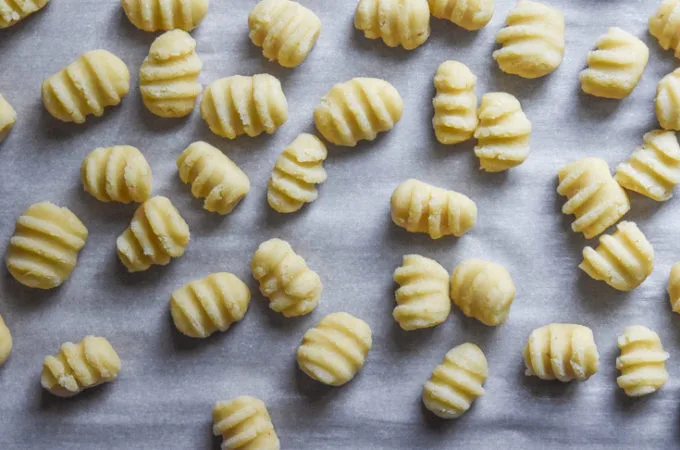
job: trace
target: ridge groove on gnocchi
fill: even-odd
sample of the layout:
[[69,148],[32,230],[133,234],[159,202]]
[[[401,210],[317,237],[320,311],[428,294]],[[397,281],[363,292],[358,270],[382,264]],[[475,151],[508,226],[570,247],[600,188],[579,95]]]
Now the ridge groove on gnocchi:
[[558,380],[562,382],[568,382],[574,380],[584,381],[596,373],[599,369],[599,354],[591,329],[582,325],[553,323],[536,329],[531,332],[524,350],[524,356],[527,376],[535,376],[544,380]]
[[83,161],[81,168],[81,178],[84,189],[98,200],[104,202],[118,202],[125,203],[146,201],[150,196],[153,182],[151,169],[143,155],[136,147],[124,145],[105,148],[98,148],[89,153]]
[[152,265],[166,265],[174,258],[182,256],[190,239],[190,234],[188,225],[168,198],[161,196],[155,196],[145,202],[136,210],[130,225],[117,239],[116,243],[118,256],[129,272],[135,272],[147,270]]
[[53,117],[64,122],[84,123],[88,115],[102,116],[106,107],[115,106],[121,103],[123,97],[128,94],[130,86],[130,75],[126,64],[115,55],[105,50],[93,50],[85,53],[76,60],[60,71],[48,77],[42,84],[42,97],[45,108]]
[[139,77],[140,90],[144,104],[155,115],[168,118],[184,117],[193,111],[198,95],[202,92],[202,85],[197,82],[203,64],[195,52],[196,42],[187,32],[180,30],[171,30],[160,36],[152,43],[148,55],[141,65]]
[[356,374],[363,366],[368,353],[372,346],[372,334],[369,326],[362,320],[343,312],[328,314],[313,328],[309,329],[303,336],[302,342],[297,351],[297,361],[301,370],[312,378],[322,383],[333,386],[341,386],[353,379]]
[[618,386],[623,389],[628,397],[637,397],[647,395],[655,392],[663,386],[668,379],[668,373],[665,366],[665,361],[669,358],[669,354],[664,351],[658,334],[646,327],[637,325],[625,328],[623,335],[618,337],[618,346],[621,352],[620,356],[616,359],[616,368],[622,373],[617,379]]
[[599,37],[596,50],[589,52],[587,59],[588,67],[580,73],[581,88],[586,93],[598,97],[620,99],[628,96],[639,82],[649,58],[649,51],[646,45],[641,40],[629,33],[617,27],[611,27],[607,33]]
[[504,72],[531,79],[544,76],[554,71],[561,63],[564,55],[565,37],[565,24],[562,12],[541,3],[525,0],[521,0],[508,14],[505,27],[496,34],[496,41],[503,47],[493,52],[493,57],[497,62],[500,69]]
[[254,278],[258,281],[261,293],[270,300],[269,308],[288,317],[296,317],[308,314],[316,308],[323,289],[322,283],[318,274],[310,269],[303,258],[295,253],[289,243],[280,239],[270,239],[259,246],[252,259],[251,270]]
[[321,30],[321,21],[314,13],[297,2],[286,0],[261,0],[251,11],[248,18],[248,23],[250,31],[250,38],[253,44],[263,49],[263,55],[271,61],[276,61],[283,67],[292,68],[301,64],[315,45]]
[[355,13],[354,24],[357,29],[363,32],[368,39],[381,39],[387,46],[392,47],[402,46],[405,50],[412,50],[425,43],[430,34],[430,12],[427,0],[360,0]]
[[434,414],[444,419],[458,418],[470,408],[473,401],[485,393],[483,385],[488,375],[488,365],[485,355],[478,346],[470,343],[465,343],[455,347],[446,353],[444,360],[435,368],[429,380],[425,383],[422,396],[425,407]]
[[680,0],[663,0],[655,14],[649,18],[648,25],[650,34],[656,38],[660,46],[665,50],[673,49],[676,58],[680,58]]
[[[680,131],[680,69],[676,69],[662,78],[657,85],[655,104],[656,115],[659,123],[663,129],[669,130]],[[680,14],[680,8],[677,13]]]
[[671,306],[673,311],[680,314],[680,262],[673,264],[670,274],[668,284],[668,292]]
[[0,0],[0,29],[8,28],[23,20],[32,14],[39,11],[46,6],[49,0]]
[[14,125],[16,121],[17,117],[16,112],[8,101],[0,94],[0,143],[2,142]]
[[279,80],[268,74],[257,74],[253,76],[233,76],[217,80],[208,85],[201,101],[201,115],[213,133],[226,138],[232,139],[245,134],[251,137],[257,136],[263,133],[272,134],[288,120],[288,105]]
[[321,102],[314,112],[314,121],[317,129],[326,140],[336,145],[353,147],[357,145],[358,141],[365,140],[373,141],[379,133],[391,130],[402,117],[403,109],[403,101],[397,90],[387,81],[374,78],[355,78],[344,83],[337,84],[322,98]]
[[153,32],[161,30],[166,31],[174,29],[180,29],[186,31],[190,31],[199,25],[207,13],[209,4],[209,0],[122,0],[122,7],[127,17],[132,24],[139,29],[149,32]]
[[434,111],[433,126],[437,140],[443,144],[456,144],[471,139],[478,125],[477,108],[477,97],[474,92],[477,77],[472,73],[468,67],[458,61],[446,61],[440,65],[434,79],[434,83],[436,90],[436,95],[433,101]]
[[54,356],[47,356],[44,361],[40,384],[47,390],[58,397],[71,397],[85,390],[116,379],[121,367],[121,360],[109,342],[104,337],[86,336],[82,341],[76,344],[68,342],[62,345],[60,351]]
[[432,16],[441,19],[448,20],[457,25],[469,31],[474,31],[482,28],[487,25],[493,15],[495,7],[494,0],[429,0],[429,5]]
[[622,291],[629,291],[639,286],[653,272],[654,262],[654,249],[635,223],[623,221],[617,225],[617,231],[611,235],[604,235],[600,237],[600,243],[596,250],[589,246],[583,249],[583,262],[578,266],[593,279],[604,281],[613,288]]
[[305,203],[310,203],[318,198],[316,185],[325,182],[328,176],[322,164],[327,159],[327,150],[323,142],[314,135],[302,133],[285,149],[276,161],[268,186],[267,198],[270,206],[279,213],[291,213],[300,210]]
[[447,235],[462,236],[475,225],[477,217],[477,208],[475,203],[465,195],[433,186],[415,179],[409,179],[397,186],[391,197],[391,216],[394,223],[409,232],[426,233],[433,239],[438,239]]
[[466,316],[474,318],[488,326],[495,326],[503,324],[507,319],[516,291],[513,281],[508,271],[502,266],[491,262],[475,259],[462,261],[453,272],[450,283],[451,289],[451,299],[461,310]]
[[0,367],[6,362],[10,355],[12,349],[13,343],[11,334],[9,329],[0,315]]
[[191,144],[177,159],[177,165],[182,183],[191,184],[192,195],[197,198],[204,198],[204,209],[224,215],[230,213],[248,193],[250,189],[250,182],[246,174],[229,158],[218,149],[203,141],[198,141]]
[[597,236],[613,225],[630,210],[630,202],[627,195],[623,189],[614,179],[607,164],[604,160],[596,158],[586,158],[570,163],[559,170],[557,193],[561,196],[567,197],[568,201],[562,207],[563,214],[577,216],[572,225],[572,231],[583,233],[586,240]]
[[202,279],[190,282],[173,292],[170,303],[170,309],[174,324],[179,331],[188,336],[196,338],[205,338],[218,331],[224,332],[234,323],[243,319],[247,311],[251,297],[248,287],[241,280],[231,273],[222,272],[212,274]]
[[680,146],[674,132],[668,131],[657,130],[644,134],[643,145],[635,150],[627,162],[622,163],[617,167],[615,178],[618,183],[626,189],[633,191],[657,201],[665,201],[671,198],[673,189],[680,181]]
[[222,437],[223,441],[221,445],[221,450],[280,450],[280,443],[269,414],[264,403],[259,399],[248,396],[241,396],[231,400],[217,402],[213,409],[213,435]]
[[433,327],[442,323],[447,319],[451,308],[451,302],[449,296],[449,275],[447,270],[434,260],[419,255],[412,254],[403,256],[403,264],[394,271],[394,281],[400,286],[395,293],[397,305],[394,309],[393,316],[403,330],[412,330]]
[[84,247],[88,236],[88,230],[78,217],[67,208],[61,208],[49,202],[41,202],[32,205],[23,212],[17,221],[15,231],[9,242],[6,257],[6,265],[11,275],[20,283],[29,287],[41,289],[51,289],[59,286],[68,279],[76,265],[79,251]]
[[527,158],[530,152],[529,139],[532,128],[531,123],[524,113],[518,100],[510,94],[499,92],[485,94],[482,98],[480,107],[478,111],[479,123],[473,135],[478,141],[474,149],[475,155],[479,158],[481,169],[490,172],[501,172],[522,164]]

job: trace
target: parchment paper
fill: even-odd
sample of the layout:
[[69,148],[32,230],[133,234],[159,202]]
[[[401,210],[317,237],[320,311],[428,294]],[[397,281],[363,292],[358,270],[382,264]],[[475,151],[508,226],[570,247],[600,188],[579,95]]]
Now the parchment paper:
[[[212,1],[206,18],[194,33],[204,67],[199,79],[204,85],[223,76],[268,72],[280,78],[289,102],[289,120],[275,135],[231,141],[212,135],[196,110],[187,120],[164,120],[151,115],[140,102],[137,71],[155,35],[136,30],[124,16],[118,0],[53,0],[41,13],[0,34],[0,91],[18,111],[18,124],[0,148],[0,240],[4,249],[20,213],[33,202],[48,200],[72,209],[89,228],[90,236],[71,277],[61,288],[46,293],[22,287],[3,269],[0,278],[0,311],[14,335],[14,352],[0,372],[0,449],[217,449],[220,441],[211,437],[211,407],[215,401],[246,394],[265,400],[284,449],[355,449],[506,448],[510,449],[615,448],[677,448],[679,444],[680,328],[665,292],[670,265],[680,259],[680,199],[660,204],[634,194],[628,219],[635,220],[656,248],[655,271],[641,287],[626,295],[590,279],[577,269],[586,240],[569,230],[570,219],[559,213],[563,201],[555,192],[557,170],[569,161],[588,156],[604,157],[613,168],[641,143],[643,133],[657,127],[653,101],[657,81],[678,64],[647,32],[647,18],[657,9],[657,0],[551,0],[567,15],[566,59],[555,73],[534,81],[500,73],[491,56],[495,35],[515,1],[499,0],[491,23],[478,33],[467,32],[448,22],[432,19],[432,36],[424,46],[408,53],[365,38],[353,26],[354,1],[304,1],[324,22],[321,38],[305,63],[292,71],[267,62],[248,38],[247,15],[255,0]],[[405,100],[404,117],[394,130],[354,150],[329,147],[328,181],[320,187],[320,198],[297,215],[276,215],[266,203],[266,184],[277,155],[302,131],[313,131],[312,111],[332,85],[355,76],[380,77],[393,83]],[[136,206],[101,203],[82,191],[79,175],[80,162],[94,147],[127,144],[141,148],[154,172],[154,193],[169,196],[191,226],[192,239],[185,255],[170,265],[128,275],[115,255],[115,239],[128,224]],[[433,257],[450,270],[464,258],[479,257],[507,266],[518,288],[507,324],[490,329],[454,310],[446,323],[431,330],[403,333],[390,315],[394,304],[392,273],[407,252]],[[431,129],[432,76],[444,59],[460,59],[479,77],[477,92],[506,91],[516,95],[533,124],[531,157],[523,165],[504,174],[481,173],[470,143],[452,147],[438,145]],[[130,66],[133,89],[121,105],[80,126],[59,123],[44,110],[40,97],[41,81],[87,51],[100,47],[114,52]],[[328,313],[346,310],[370,323],[375,345],[357,379],[340,389],[323,387],[296,370],[295,351],[303,333]],[[173,327],[167,307],[172,290],[215,271],[231,271],[248,283],[254,295],[244,322],[206,340],[185,339]],[[287,320],[269,310],[248,270],[252,253],[261,242],[272,237],[286,238],[322,278],[325,290],[319,307],[308,317]],[[389,196],[396,185],[410,176],[465,193],[477,202],[480,217],[475,228],[462,238],[431,239],[399,230],[389,219]],[[524,377],[521,353],[531,329],[553,322],[581,323],[593,328],[601,357],[601,371],[585,383],[557,384]],[[41,360],[66,341],[76,342],[89,333],[108,337],[124,362],[118,381],[62,401],[40,390]],[[421,387],[449,348],[469,340],[483,349],[491,366],[485,394],[462,419],[448,422],[436,420],[421,408]],[[633,95],[619,102],[581,95],[578,80],[587,53],[609,26],[619,26],[643,39],[650,48],[650,62]],[[206,212],[178,177],[174,158],[190,143],[201,138],[220,148],[251,177],[252,191],[233,213],[224,218]],[[659,393],[630,401],[615,384],[616,337],[631,324],[647,325],[657,331],[671,356],[668,366],[671,378]]]

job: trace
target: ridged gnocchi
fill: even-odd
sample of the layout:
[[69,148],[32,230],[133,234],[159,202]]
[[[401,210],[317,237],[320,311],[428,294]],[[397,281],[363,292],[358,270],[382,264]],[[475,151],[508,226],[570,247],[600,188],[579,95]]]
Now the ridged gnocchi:
[[429,5],[432,16],[437,18],[448,20],[457,25],[467,30],[472,31],[480,29],[489,23],[493,15],[495,7],[495,0],[429,0]]
[[53,117],[64,122],[84,123],[88,115],[102,116],[106,107],[115,106],[121,103],[123,97],[128,94],[130,86],[130,75],[126,64],[116,56],[105,50],[93,50],[85,53],[72,63],[60,71],[48,77],[42,84],[42,97],[45,108]]
[[391,213],[392,221],[398,226],[410,232],[417,233],[427,233],[433,240],[449,235],[460,237],[468,231],[475,225],[477,217],[477,206],[470,198],[457,192],[443,189],[415,179],[409,179],[397,186],[391,197]]
[[658,40],[660,46],[665,50],[672,49],[676,58],[680,58],[680,0],[663,0],[655,14],[649,18],[648,25],[650,34]]
[[665,366],[665,361],[669,358],[669,354],[663,350],[663,346],[657,333],[643,326],[628,326],[622,335],[618,337],[618,346],[620,350],[620,355],[616,360],[616,368],[622,373],[617,379],[618,386],[623,389],[628,397],[637,397],[647,395],[655,392],[663,386],[668,380],[668,373]]
[[16,122],[17,116],[16,112],[8,101],[0,94],[0,143],[2,142]]
[[280,444],[269,414],[264,403],[259,399],[248,396],[241,396],[229,401],[223,401],[216,403],[213,409],[213,435],[222,437],[223,441],[221,445],[221,450],[280,450]]
[[655,130],[645,134],[643,138],[643,145],[634,151],[628,161],[617,165],[615,179],[624,188],[648,197],[657,201],[665,201],[671,198],[673,189],[680,181],[680,146],[674,132],[659,130]]
[[270,300],[269,308],[288,317],[296,317],[308,314],[316,308],[322,292],[323,286],[319,275],[308,267],[304,259],[295,253],[288,242],[275,238],[264,242],[258,247],[251,261],[251,270],[254,278],[258,281],[261,293]]
[[430,34],[430,13],[427,0],[360,0],[355,13],[354,24],[357,29],[363,32],[368,39],[380,39],[390,47],[402,46],[405,50],[412,50],[423,44],[428,38]]
[[607,33],[599,37],[596,50],[589,52],[587,59],[588,67],[581,72],[579,77],[582,89],[586,93],[598,97],[614,99],[621,99],[629,95],[640,80],[649,58],[649,51],[645,43],[636,37],[618,27],[611,27]]
[[510,12],[506,20],[506,26],[500,30],[496,36],[496,41],[503,47],[493,52],[493,57],[497,62],[500,69],[504,72],[531,79],[544,76],[554,71],[561,63],[564,55],[565,37],[565,24],[562,12],[541,3],[525,0],[520,0]]
[[201,61],[195,52],[196,42],[188,33],[182,30],[172,30],[161,35],[152,43],[148,55],[141,65],[139,84],[143,102],[150,112],[160,117],[171,118],[183,117],[191,113],[194,108],[196,100],[202,89],[201,84],[197,82],[202,66]]
[[674,264],[671,270],[668,283],[668,292],[671,306],[673,311],[680,314],[680,261],[679,263]]
[[676,69],[662,78],[657,85],[655,104],[656,115],[659,123],[663,129],[669,130],[680,131],[680,69]]
[[177,329],[185,335],[196,338],[205,338],[218,331],[225,331],[234,323],[243,319],[247,311],[251,296],[250,291],[245,283],[231,273],[221,272],[212,274],[202,279],[193,281],[174,291],[170,301],[170,310],[173,321]]
[[617,225],[617,231],[611,235],[604,235],[600,237],[600,242],[596,250],[589,246],[583,249],[583,262],[578,266],[593,279],[604,281],[613,288],[622,291],[629,291],[639,286],[653,272],[654,262],[654,249],[635,223],[623,221]]
[[567,197],[568,201],[562,206],[562,212],[566,215],[575,215],[576,219],[572,224],[572,231],[582,233],[587,240],[597,236],[613,225],[630,210],[630,201],[624,190],[614,179],[606,162],[598,158],[587,158],[570,163],[559,170],[557,194]]
[[254,45],[262,48],[264,56],[271,61],[276,61],[283,67],[292,68],[301,64],[313,48],[321,32],[321,21],[314,13],[297,2],[288,0],[261,0],[251,11],[248,18],[248,24],[250,31],[250,38]]
[[425,383],[422,396],[425,407],[434,414],[443,419],[451,419],[458,418],[470,408],[473,401],[485,393],[483,385],[488,375],[488,365],[485,355],[478,346],[470,343],[465,343],[455,347],[446,353],[444,360],[434,370],[429,380]]
[[477,108],[477,97],[474,91],[477,78],[467,66],[457,61],[446,61],[440,65],[434,79],[434,85],[437,93],[433,101],[434,111],[433,126],[437,140],[443,144],[456,144],[471,139],[478,125]]
[[317,129],[326,140],[336,145],[354,147],[361,140],[374,140],[379,133],[391,130],[402,117],[403,109],[403,101],[397,90],[388,82],[381,79],[371,78],[355,78],[344,83],[336,84],[322,99],[320,105],[314,110],[314,120]]
[[582,381],[587,379],[599,370],[599,353],[591,329],[582,325],[553,323],[536,329],[531,332],[524,350],[524,357],[527,376],[535,376],[544,380],[558,380],[562,382],[568,382],[574,380]]
[[206,15],[209,4],[209,0],[122,0],[122,7],[127,17],[134,26],[144,31],[153,32],[161,30],[165,31],[175,29],[180,29],[186,31],[190,31],[197,27]]
[[76,265],[79,251],[84,247],[88,236],[88,230],[78,217],[67,208],[61,208],[49,202],[41,202],[32,205],[23,212],[17,221],[15,231],[9,243],[6,255],[6,265],[11,275],[20,283],[29,287],[41,289],[50,289],[60,286],[68,279]]
[[479,123],[474,133],[477,143],[473,151],[480,161],[481,169],[488,172],[501,172],[522,164],[527,158],[530,151],[529,140],[532,127],[531,123],[524,113],[517,98],[510,94],[502,92],[486,93],[482,98],[480,107],[478,111]]
[[403,264],[394,271],[394,280],[399,286],[395,293],[397,305],[394,309],[393,316],[403,330],[414,330],[433,327],[442,323],[447,319],[451,309],[451,302],[449,298],[449,275],[447,270],[434,260],[415,254],[403,256]]
[[161,196],[155,196],[145,202],[136,210],[130,225],[117,239],[116,243],[118,256],[120,260],[127,268],[129,272],[145,271],[152,265],[166,265],[174,258],[182,256],[190,239],[190,234],[188,225],[168,198]]
[[451,300],[466,316],[474,318],[488,326],[495,326],[503,324],[507,319],[510,309],[515,297],[516,289],[509,272],[502,266],[491,262],[475,259],[462,261],[454,270],[451,279]]
[[288,120],[288,105],[279,80],[268,74],[257,74],[253,76],[233,76],[216,80],[207,87],[203,96],[200,107],[202,116],[212,132],[220,136],[232,139],[245,134],[251,137],[257,136],[263,133],[272,134]]
[[279,213],[291,213],[300,210],[305,203],[310,203],[317,199],[318,195],[316,185],[326,181],[327,176],[323,163],[327,157],[327,149],[323,142],[314,135],[302,133],[285,149],[276,161],[268,186],[267,198],[270,206]]
[[138,202],[144,202],[150,197],[153,181],[151,169],[143,155],[136,147],[124,145],[104,148],[97,148],[88,154],[81,165],[81,179],[84,189],[98,200],[104,202],[119,202],[123,203]]
[[232,211],[236,206],[248,193],[250,189],[250,181],[246,174],[229,158],[218,149],[203,141],[198,141],[191,144],[177,159],[177,165],[182,183],[191,184],[192,195],[197,198],[204,198],[204,209],[224,215]]
[[0,29],[7,28],[17,23],[46,6],[49,0],[0,0]]
[[0,315],[0,368],[7,360],[11,352],[13,344],[12,337],[9,329]]
[[109,342],[104,337],[86,336],[82,341],[76,344],[69,342],[64,343],[57,354],[48,356],[44,359],[41,381],[42,387],[58,397],[71,397],[85,390],[116,379],[121,368],[121,360]]
[[303,336],[302,342],[297,351],[297,361],[301,370],[312,378],[322,383],[333,386],[341,386],[352,380],[358,371],[363,367],[368,353],[372,346],[372,333],[370,327],[364,321],[344,312],[328,314],[313,328],[309,329]]

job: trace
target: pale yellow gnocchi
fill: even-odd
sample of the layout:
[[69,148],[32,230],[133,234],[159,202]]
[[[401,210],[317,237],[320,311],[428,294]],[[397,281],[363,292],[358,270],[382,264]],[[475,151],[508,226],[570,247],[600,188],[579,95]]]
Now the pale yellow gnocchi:
[[360,0],[355,13],[354,24],[357,29],[362,31],[368,39],[380,39],[390,47],[402,46],[405,50],[412,50],[423,44],[428,38],[430,34],[430,12],[427,0]]
[[657,88],[655,102],[655,110],[658,121],[662,128],[667,130],[680,131],[680,69],[676,69],[662,78],[658,83]]
[[680,314],[680,261],[679,263],[674,264],[671,270],[668,283],[668,292],[671,306],[673,311]]
[[81,165],[81,178],[84,189],[98,200],[104,202],[119,202],[123,203],[138,202],[144,202],[150,197],[153,181],[151,169],[141,152],[135,147],[124,145],[104,148],[97,148],[88,154]]
[[466,65],[457,61],[446,61],[439,66],[434,79],[434,85],[437,93],[433,101],[434,111],[433,126],[437,140],[443,144],[456,144],[471,139],[479,123],[477,115],[477,97],[474,91],[477,78]]
[[669,354],[664,350],[658,334],[643,326],[636,325],[627,327],[617,341],[621,354],[616,360],[616,367],[621,373],[617,379],[617,384],[630,397],[637,397],[651,394],[661,388],[668,381],[668,373],[664,364],[669,358]]
[[190,31],[200,24],[207,12],[209,4],[209,0],[122,0],[122,7],[127,17],[134,26],[142,30],[149,32],[164,30],[180,29],[186,31]]
[[23,20],[32,14],[39,11],[46,6],[49,0],[0,0],[0,29],[7,28]]
[[673,50],[676,58],[680,58],[680,0],[663,0],[655,14],[650,17],[648,21],[649,33],[656,38],[660,46],[665,50],[669,49]]
[[8,101],[0,94],[0,143],[2,142],[14,125],[16,121],[17,117],[16,112]]
[[448,20],[465,29],[471,31],[477,30],[487,25],[493,15],[495,7],[495,0],[429,0],[429,5],[432,16],[441,19]]
[[0,367],[6,362],[10,355],[12,349],[13,343],[12,337],[9,329],[5,323],[1,315],[0,317]]
[[259,399],[248,396],[241,396],[231,400],[217,402],[213,409],[213,435],[222,437],[223,441],[221,445],[221,450],[280,450],[280,443],[269,414],[264,403]]

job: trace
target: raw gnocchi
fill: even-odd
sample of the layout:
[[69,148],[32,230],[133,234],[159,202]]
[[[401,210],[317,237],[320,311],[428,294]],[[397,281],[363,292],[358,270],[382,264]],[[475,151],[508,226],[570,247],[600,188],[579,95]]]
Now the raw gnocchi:
[[88,115],[102,116],[106,107],[115,106],[121,103],[123,97],[128,94],[130,85],[130,75],[126,64],[113,54],[105,50],[93,50],[85,53],[75,61],[60,71],[48,77],[42,84],[42,97],[45,108],[53,117],[64,122],[84,123]]
[[583,249],[583,261],[579,267],[593,279],[604,281],[613,288],[622,291],[629,291],[639,286],[653,272],[654,262],[654,249],[635,223],[623,221],[617,225],[617,230],[614,234],[601,236],[599,245],[596,250],[589,246]]
[[451,299],[461,310],[466,316],[474,318],[488,326],[495,326],[503,324],[506,320],[515,297],[516,289],[509,272],[502,266],[494,263],[476,259],[462,261],[454,270],[451,279]]
[[650,34],[658,40],[660,46],[665,50],[672,49],[676,58],[680,58],[680,0],[663,0],[655,14],[649,18],[648,25]]
[[433,126],[437,140],[443,144],[456,144],[471,139],[478,125],[477,108],[477,97],[474,91],[477,78],[467,66],[457,61],[446,61],[440,65],[434,79],[434,85],[437,93],[433,101],[434,111]]
[[484,354],[478,346],[470,343],[463,343],[447,352],[442,363],[435,368],[429,380],[425,383],[422,396],[425,407],[434,414],[444,419],[451,419],[458,418],[470,408],[473,401],[485,393],[483,385],[488,375],[488,364]]
[[665,361],[669,359],[669,354],[663,350],[663,346],[657,333],[643,326],[628,326],[622,335],[618,337],[618,344],[621,354],[616,360],[616,368],[622,373],[617,379],[617,384],[630,397],[637,397],[651,394],[661,388],[668,381],[668,373],[665,366]]
[[103,148],[97,148],[88,154],[81,165],[81,178],[84,189],[98,200],[104,202],[119,202],[123,203],[138,202],[144,202],[150,197],[153,180],[151,170],[145,158],[137,148],[125,145]]
[[394,223],[398,226],[410,232],[426,233],[433,239],[438,239],[447,235],[462,236],[475,225],[477,217],[477,208],[475,202],[463,194],[439,188],[415,179],[409,179],[397,186],[391,197],[391,216]]
[[32,205],[23,212],[17,221],[15,231],[9,243],[6,256],[6,265],[12,276],[20,283],[29,287],[41,289],[51,289],[59,286],[67,280],[76,265],[79,251],[84,247],[88,236],[88,230],[78,217],[67,208],[61,208],[49,202],[41,202]]
[[665,201],[671,198],[673,189],[680,181],[680,146],[674,132],[657,130],[644,134],[643,145],[635,150],[628,161],[617,165],[615,179],[624,188],[646,196],[657,201]]
[[233,76],[216,80],[207,87],[201,101],[201,115],[213,133],[226,138],[232,139],[245,134],[251,137],[257,136],[263,133],[272,134],[288,120],[288,105],[279,80],[268,74],[257,74],[253,76]]
[[564,55],[565,37],[565,25],[563,13],[551,7],[537,2],[526,0],[521,0],[510,12],[506,20],[506,26],[500,30],[496,36],[496,41],[503,47],[493,52],[493,57],[497,62],[500,69],[504,72],[531,79],[544,76],[554,71],[561,63]]
[[127,17],[134,26],[142,30],[149,32],[164,30],[180,29],[186,31],[190,31],[200,24],[207,12],[209,4],[209,0],[122,0],[122,7]]
[[536,329],[531,332],[524,350],[524,356],[527,376],[535,376],[544,380],[558,380],[562,382],[568,382],[574,380],[582,381],[587,379],[599,370],[599,354],[591,329],[582,325],[553,323]]
[[246,174],[229,158],[218,149],[203,141],[199,141],[191,144],[177,159],[177,165],[182,183],[191,184],[192,195],[197,198],[204,198],[204,209],[224,215],[232,211],[236,206],[248,193],[250,189],[250,181]]
[[241,396],[229,401],[223,401],[216,403],[213,409],[213,435],[222,437],[223,441],[221,445],[221,450],[280,450],[280,444],[269,414],[264,403],[259,399],[248,396]]
[[680,261],[679,263],[674,264],[671,270],[669,278],[668,287],[668,292],[671,306],[673,311],[680,314]]
[[318,195],[316,185],[326,181],[327,176],[323,163],[327,157],[327,149],[323,142],[314,135],[302,133],[285,149],[276,161],[268,186],[267,198],[270,206],[279,213],[291,213],[300,210],[305,203],[310,203],[317,199]]
[[498,92],[484,94],[478,113],[479,123],[474,133],[477,143],[473,151],[480,161],[481,169],[490,172],[501,172],[522,164],[527,158],[529,154],[529,139],[532,128],[531,123],[524,113],[518,100],[510,94]]
[[326,140],[336,145],[354,147],[361,140],[374,140],[380,132],[390,131],[401,118],[403,111],[403,101],[397,90],[388,82],[380,79],[372,78],[355,78],[347,82],[337,84],[323,97],[320,104],[314,111],[314,120],[317,129]]
[[0,368],[7,360],[11,352],[13,344],[12,337],[9,329],[6,325],[1,315],[0,318]]
[[304,259],[295,253],[289,243],[280,239],[271,239],[261,244],[256,251],[251,262],[251,270],[254,277],[259,283],[261,293],[270,300],[270,309],[280,313],[287,317],[295,317],[308,314],[316,308],[322,292],[323,286],[319,275],[308,267]]
[[442,323],[446,320],[450,312],[451,304],[449,297],[449,275],[447,270],[434,260],[419,255],[412,254],[403,256],[403,264],[394,271],[394,281],[400,286],[395,293],[397,305],[394,309],[393,316],[403,330],[414,330],[433,327]]
[[250,38],[254,45],[262,48],[264,56],[271,61],[276,61],[283,67],[292,68],[301,64],[313,48],[320,34],[321,28],[321,21],[314,13],[297,2],[288,0],[261,0],[251,11],[248,18],[248,23],[250,31]]
[[0,29],[7,28],[17,23],[46,6],[49,0],[23,0],[19,1],[15,0],[0,0]]
[[581,89],[586,93],[598,97],[620,99],[629,95],[640,80],[649,58],[649,51],[646,45],[641,40],[629,33],[617,27],[612,27],[597,40],[597,50],[589,52],[587,59],[588,67],[580,73]]
[[669,130],[680,131],[680,69],[676,69],[662,78],[658,83],[656,92],[655,105],[656,114],[658,121],[662,128]]
[[480,29],[486,25],[491,19],[493,15],[495,7],[495,0],[429,0],[429,5],[432,16],[441,19],[448,20],[461,27],[467,30],[472,31]]
[[0,94],[0,143],[2,142],[16,122],[17,116],[16,112],[6,99]]
[[387,46],[392,47],[402,46],[405,50],[412,50],[425,43],[430,34],[430,12],[427,0],[360,0],[355,13],[354,24],[357,29],[363,32],[368,39],[381,39]]
[[604,160],[596,158],[587,158],[570,163],[558,171],[558,181],[557,194],[567,197],[568,201],[562,206],[562,212],[566,215],[575,215],[576,219],[572,224],[572,231],[583,233],[585,238],[590,239],[597,236],[613,225],[630,210],[630,202],[627,195],[623,189],[614,179],[607,164]]
[[85,390],[116,379],[121,368],[121,360],[111,345],[104,337],[86,336],[82,341],[76,344],[68,342],[62,345],[60,351],[54,356],[50,355],[45,358],[41,378],[41,386],[58,397],[71,397]]
[[190,239],[190,234],[188,225],[168,198],[161,196],[155,196],[145,202],[136,210],[130,225],[117,239],[116,243],[118,256],[129,272],[146,271],[152,264],[167,265],[172,259],[182,256]]
[[368,353],[372,346],[372,334],[369,326],[364,321],[344,312],[328,314],[319,322],[315,328],[310,329],[304,334],[302,342],[297,351],[297,361],[301,370],[312,378],[322,383],[333,386],[341,386],[353,379],[356,374],[363,366]]

